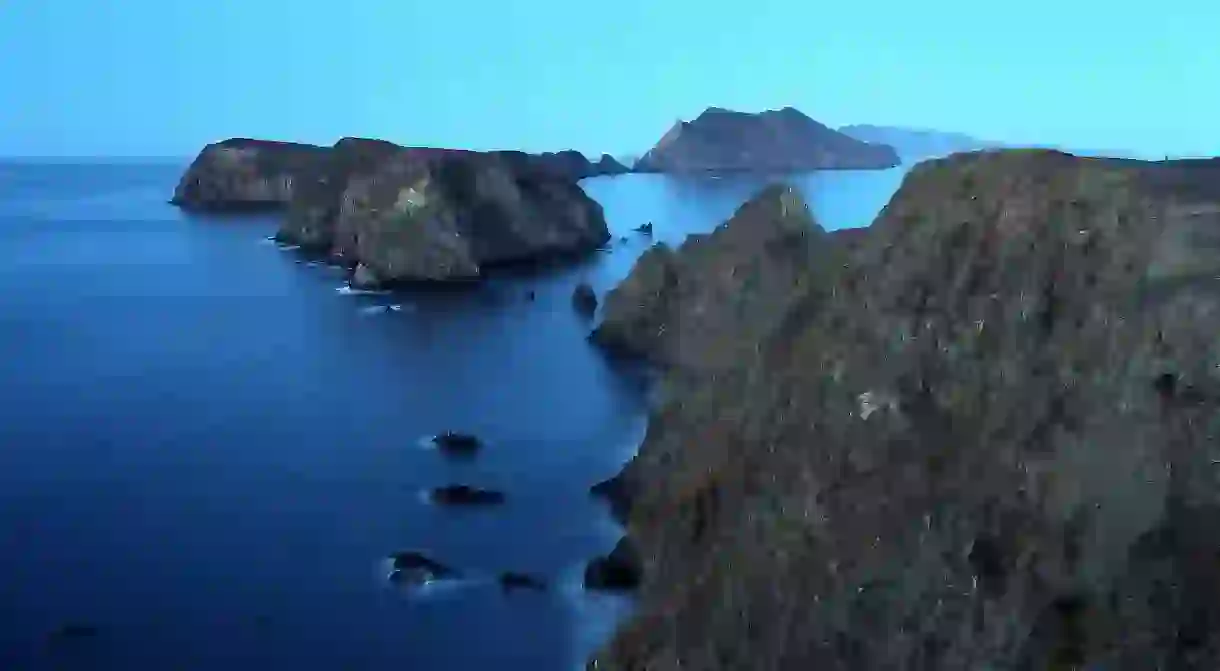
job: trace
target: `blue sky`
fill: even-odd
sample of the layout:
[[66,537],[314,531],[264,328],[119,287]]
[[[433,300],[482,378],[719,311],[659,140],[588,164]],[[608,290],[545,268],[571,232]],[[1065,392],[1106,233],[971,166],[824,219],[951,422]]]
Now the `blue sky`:
[[0,155],[192,155],[204,142],[236,135],[330,143],[344,135],[376,136],[404,143],[477,148],[578,149],[588,152],[643,153],[677,117],[690,118],[709,105],[754,111],[791,105],[830,125],[873,123],[949,129],[1000,141],[1056,143],[1085,148],[1126,148],[1160,153],[1220,152],[1220,3],[1190,0],[1156,3],[1049,0],[997,3],[956,1],[692,0],[345,0],[327,3],[296,0],[11,0],[0,7]]

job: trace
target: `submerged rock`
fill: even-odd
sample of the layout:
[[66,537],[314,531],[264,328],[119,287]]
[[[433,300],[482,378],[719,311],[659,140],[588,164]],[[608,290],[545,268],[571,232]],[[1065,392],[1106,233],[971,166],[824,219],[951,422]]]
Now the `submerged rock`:
[[432,442],[441,452],[457,455],[471,455],[482,449],[482,442],[478,437],[471,434],[452,432],[446,432],[433,437]]
[[651,236],[653,232],[653,226],[652,222],[648,222],[634,229],[638,232],[643,234],[647,236]]
[[409,587],[422,585],[435,581],[455,578],[459,575],[457,571],[437,561],[418,551],[403,551],[391,555],[392,569],[388,577],[389,581],[396,585]]
[[509,592],[517,590],[524,590],[540,592],[546,590],[546,583],[539,578],[528,574],[515,572],[504,572],[498,577],[498,581],[501,587],[505,592]]
[[596,312],[598,301],[596,294],[593,288],[587,283],[582,282],[575,287],[572,298],[574,308],[579,312],[586,315],[591,315]]
[[431,490],[430,498],[432,502],[440,505],[471,506],[482,506],[503,504],[506,496],[500,492],[476,488],[464,485],[448,485]]
[[604,591],[623,591],[634,590],[639,586],[643,569],[638,553],[630,541],[624,538],[617,544],[609,555],[593,559],[586,567],[583,580],[585,589]]
[[1220,486],[1215,481],[1220,410],[1220,161],[1142,162],[1078,158],[1047,150],[965,153],[915,166],[869,231],[811,237],[805,245],[760,242],[753,233],[785,241],[783,191],[771,189],[752,200],[723,230],[676,250],[653,248],[606,301],[602,338],[661,363],[667,371],[643,446],[625,470],[632,492],[627,530],[648,569],[633,616],[595,660],[597,670],[650,668],[751,669],[1220,668]]

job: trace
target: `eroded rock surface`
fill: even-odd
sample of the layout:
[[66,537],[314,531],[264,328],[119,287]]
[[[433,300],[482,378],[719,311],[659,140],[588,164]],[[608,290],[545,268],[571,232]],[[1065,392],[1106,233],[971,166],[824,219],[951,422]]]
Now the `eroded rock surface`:
[[[835,261],[806,264],[764,292],[735,291],[740,300],[706,301],[743,261],[732,252],[711,253],[715,235],[688,249],[651,251],[606,302],[610,339],[670,368],[642,450],[615,483],[631,490],[628,529],[640,552],[644,577],[638,611],[590,666],[599,669],[1208,669],[1220,667],[1220,448],[1220,163],[1207,161],[1155,164],[1080,158],[1049,151],[1000,151],[958,155],[917,166],[869,231],[829,237],[820,249]],[[720,240],[742,229],[783,230],[782,190],[771,189],[749,205],[766,216],[733,218]],[[793,245],[753,245],[753,260],[762,267],[782,266]]]
[[592,252],[610,238],[601,207],[574,183],[533,168],[512,152],[487,153],[409,149],[397,152],[379,164],[372,174],[352,178],[341,196],[333,243],[333,254],[358,260],[379,283],[476,279],[485,267]]
[[329,156],[326,148],[303,144],[236,138],[210,144],[204,148],[181,178],[170,203],[187,210],[202,212],[253,212],[282,210],[292,198],[302,178],[311,173]]

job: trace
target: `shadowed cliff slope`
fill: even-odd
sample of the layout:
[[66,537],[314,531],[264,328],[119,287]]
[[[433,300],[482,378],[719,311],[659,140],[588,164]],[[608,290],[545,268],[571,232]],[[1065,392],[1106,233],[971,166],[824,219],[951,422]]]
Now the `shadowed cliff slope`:
[[[653,252],[609,298],[602,333],[616,333],[615,346],[641,352],[670,368],[641,451],[618,479],[630,499],[627,529],[640,549],[646,573],[638,611],[590,666],[599,669],[1075,669],[1207,669],[1220,667],[1220,449],[1220,189],[1215,161],[1159,164],[1078,158],[1048,150],[968,153],[919,165],[867,234],[805,236],[810,264],[777,269],[800,255],[757,244],[753,265],[793,280],[755,294],[739,285],[735,296],[766,308],[715,300],[699,308],[700,291],[677,291],[742,266],[741,249]],[[727,226],[767,231],[788,226],[782,189],[769,189]],[[733,365],[682,349],[693,338],[708,338],[735,356]],[[640,286],[655,289],[659,299],[626,301]]]

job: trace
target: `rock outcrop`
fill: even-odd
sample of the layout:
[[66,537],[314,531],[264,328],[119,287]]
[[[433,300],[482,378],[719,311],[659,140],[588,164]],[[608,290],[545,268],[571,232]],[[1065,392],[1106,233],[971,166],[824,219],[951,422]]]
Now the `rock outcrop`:
[[630,172],[628,168],[624,166],[608,154],[604,154],[596,163],[590,161],[581,153],[574,150],[567,150],[559,152],[545,152],[541,154],[531,155],[531,161],[540,169],[556,176],[575,181],[591,177],[602,176],[611,176]]
[[596,312],[598,304],[598,298],[592,286],[585,282],[581,282],[575,287],[572,297],[573,306],[576,311],[582,314],[590,316]]
[[403,148],[389,142],[359,138],[343,138],[326,154],[323,160],[313,162],[305,173],[294,183],[295,187],[287,209],[285,219],[275,237],[282,242],[299,245],[306,250],[320,253],[330,251],[334,243],[336,225],[343,193],[352,179],[367,178],[384,161]]
[[628,591],[636,589],[640,583],[642,569],[638,553],[629,539],[621,539],[607,556],[595,558],[587,564],[583,577],[583,584],[586,590],[605,591]]
[[405,149],[382,161],[371,174],[351,178],[341,196],[332,244],[332,254],[360,264],[375,283],[466,280],[479,278],[486,267],[593,252],[610,238],[602,210],[576,183],[532,167],[526,155],[509,152],[478,153],[452,150]]
[[286,210],[277,239],[316,254],[324,254],[355,271],[354,282],[367,286],[404,282],[429,282],[477,279],[490,266],[544,260],[594,251],[610,238],[600,206],[582,191],[575,181],[594,168],[576,151],[538,157],[520,152],[477,152],[451,149],[405,148],[383,141],[345,137],[332,148],[250,140],[230,140],[207,146],[181,180],[172,202],[186,209],[213,211]]
[[[998,151],[959,155],[918,165],[869,231],[807,237],[812,262],[788,270],[791,280],[715,302],[743,258],[728,244],[734,229],[786,231],[784,189],[768,189],[716,234],[693,246],[650,252],[606,302],[604,336],[669,367],[642,450],[613,485],[630,493],[628,532],[638,547],[644,576],[637,611],[591,665],[591,669],[1129,669],[1220,668],[1220,488],[1215,477],[1220,448],[1220,162],[1145,163],[1081,158],[1050,151]],[[756,267],[785,266],[793,245],[753,246]]]
[[447,485],[433,489],[430,493],[430,499],[434,504],[453,506],[486,506],[503,504],[507,497],[501,492],[473,487],[466,485]]
[[791,107],[754,114],[736,112],[712,107],[691,122],[678,121],[652,149],[635,164],[634,170],[641,172],[722,172],[733,171],[788,172],[827,169],[883,169],[900,165],[898,154],[889,146],[862,142],[823,125]]
[[170,202],[187,211],[229,213],[279,211],[286,207],[303,177],[316,171],[317,166],[327,159],[329,152],[326,148],[305,144],[236,138],[210,144],[204,148],[181,178]]

